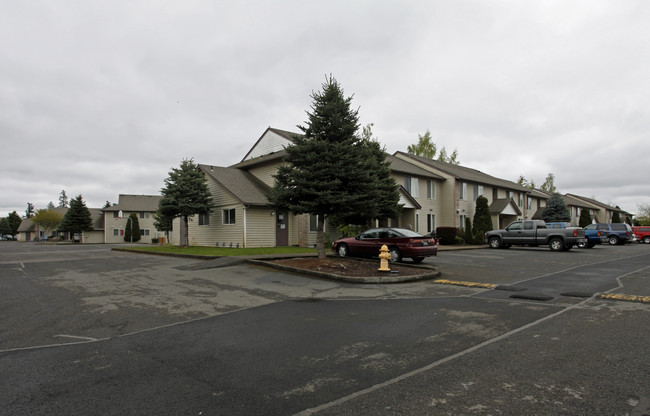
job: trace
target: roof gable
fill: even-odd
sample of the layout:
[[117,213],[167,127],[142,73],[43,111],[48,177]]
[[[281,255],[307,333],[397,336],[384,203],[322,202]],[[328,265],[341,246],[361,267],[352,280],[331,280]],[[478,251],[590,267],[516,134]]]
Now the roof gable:
[[287,146],[292,144],[295,136],[302,136],[301,134],[268,127],[262,135],[244,157],[241,162],[251,159],[277,152],[283,150]]
[[250,173],[241,169],[230,167],[220,167],[205,165],[199,165],[199,168],[205,173],[207,177],[224,187],[231,195],[245,205],[264,206],[268,204],[267,199],[267,195],[270,189],[267,185]]
[[159,195],[138,195],[120,194],[118,197],[118,203],[104,209],[102,210],[111,212],[115,211],[138,212],[142,211],[155,212],[158,208],[159,202],[163,197]]

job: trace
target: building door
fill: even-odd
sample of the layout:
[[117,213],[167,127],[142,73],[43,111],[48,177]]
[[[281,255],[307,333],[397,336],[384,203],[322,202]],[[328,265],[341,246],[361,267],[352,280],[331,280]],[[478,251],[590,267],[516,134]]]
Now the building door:
[[288,246],[289,244],[288,216],[287,212],[277,211],[276,214],[276,246]]

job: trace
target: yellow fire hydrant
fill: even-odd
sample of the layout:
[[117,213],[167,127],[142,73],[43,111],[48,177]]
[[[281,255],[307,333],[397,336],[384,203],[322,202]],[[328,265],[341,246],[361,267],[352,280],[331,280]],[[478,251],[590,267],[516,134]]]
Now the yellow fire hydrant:
[[380,260],[380,266],[378,270],[379,271],[390,271],[390,270],[389,266],[388,268],[389,260],[391,257],[388,247],[386,245],[382,245],[379,256]]

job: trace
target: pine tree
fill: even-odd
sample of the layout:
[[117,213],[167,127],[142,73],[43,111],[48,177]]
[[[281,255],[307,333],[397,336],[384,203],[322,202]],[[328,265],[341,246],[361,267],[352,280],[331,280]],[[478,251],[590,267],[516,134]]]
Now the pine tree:
[[[345,98],[341,87],[331,75],[322,86],[322,91],[312,93],[311,112],[307,112],[308,120],[305,127],[298,126],[305,134],[294,138],[294,143],[286,148],[287,154],[284,165],[279,168],[275,177],[275,183],[268,197],[269,204],[279,209],[286,209],[298,214],[311,214],[317,216],[317,250],[320,258],[325,258],[323,230],[325,219],[334,216],[341,220],[365,221],[387,214],[392,210],[391,203],[397,208],[398,197],[396,184],[391,185],[385,173],[388,166],[380,146],[372,141],[365,141],[356,135],[359,125],[358,111],[351,109],[351,97]],[[378,201],[383,194],[391,202]]]
[[65,191],[66,190],[62,190],[59,197],[59,207],[63,208],[68,207],[68,198]]
[[592,224],[592,218],[590,212],[589,214],[589,209],[585,208],[581,208],[581,211],[579,219],[579,227],[585,228],[588,225]]
[[79,195],[70,201],[69,208],[58,227],[58,231],[67,232],[74,234],[77,233],[81,236],[84,231],[91,231],[93,230],[91,213],[85,204],[81,195]]
[[124,242],[138,242],[141,238],[138,216],[134,213],[131,213],[128,218],[125,228],[124,237]]
[[186,159],[181,162],[180,168],[174,168],[169,172],[169,176],[164,181],[165,185],[161,190],[163,198],[160,200],[158,210],[160,214],[168,218],[172,219],[180,217],[183,222],[184,228],[184,235],[181,236],[181,245],[186,246],[189,244],[189,217],[198,214],[209,214],[212,210],[212,198],[204,176],[192,159]]
[[8,218],[4,217],[0,219],[0,236],[10,235],[14,235],[12,233],[11,227],[9,223]]
[[473,222],[475,238],[474,244],[482,244],[484,235],[487,231],[491,231],[493,227],[491,216],[489,210],[488,199],[480,194],[476,201],[475,213],[473,218]]
[[570,222],[571,218],[570,213],[562,197],[559,193],[553,193],[547,201],[547,207],[543,210],[542,217],[545,222]]

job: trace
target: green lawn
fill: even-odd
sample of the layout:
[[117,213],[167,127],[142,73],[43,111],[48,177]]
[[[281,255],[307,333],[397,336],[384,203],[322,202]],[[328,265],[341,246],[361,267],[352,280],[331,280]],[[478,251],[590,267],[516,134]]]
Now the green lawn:
[[125,250],[130,250],[143,251],[155,253],[184,254],[185,255],[211,256],[219,257],[224,256],[264,255],[269,254],[285,254],[308,253],[316,253],[316,248],[282,247],[250,248],[232,248],[210,247],[201,247],[197,246],[183,247],[167,245],[161,246],[147,246],[127,247],[119,248]]

